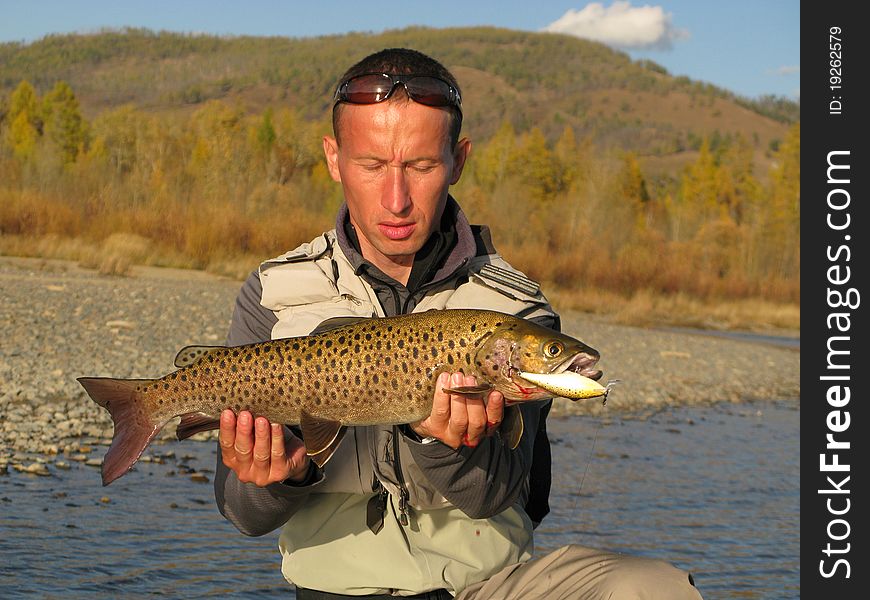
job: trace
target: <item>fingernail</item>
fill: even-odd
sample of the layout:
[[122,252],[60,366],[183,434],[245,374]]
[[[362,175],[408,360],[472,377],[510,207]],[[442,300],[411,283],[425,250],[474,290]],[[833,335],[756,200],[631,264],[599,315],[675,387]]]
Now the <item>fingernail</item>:
[[487,426],[490,428],[495,428],[498,424],[497,422],[489,421],[488,419],[487,424]]
[[250,416],[248,413],[244,412],[238,416],[239,425],[240,424],[247,426],[250,422]]

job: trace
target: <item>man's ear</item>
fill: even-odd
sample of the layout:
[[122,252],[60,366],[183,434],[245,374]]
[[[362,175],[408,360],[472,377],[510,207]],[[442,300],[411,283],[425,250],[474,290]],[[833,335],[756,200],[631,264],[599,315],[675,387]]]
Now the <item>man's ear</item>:
[[338,156],[339,148],[337,140],[330,136],[323,136],[323,148],[329,172],[334,181],[341,182],[341,178],[338,163]]
[[464,169],[464,165],[471,151],[472,145],[471,140],[466,137],[458,141],[453,151],[453,158],[454,160],[452,174],[451,172],[450,186],[458,182]]

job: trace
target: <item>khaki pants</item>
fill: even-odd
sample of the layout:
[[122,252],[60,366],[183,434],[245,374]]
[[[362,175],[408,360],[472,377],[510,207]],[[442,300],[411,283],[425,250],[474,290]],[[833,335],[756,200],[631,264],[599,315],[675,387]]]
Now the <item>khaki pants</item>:
[[456,600],[606,600],[698,600],[702,597],[691,581],[689,574],[664,561],[608,552],[570,544],[539,558],[509,566],[485,581],[470,586],[456,596]]

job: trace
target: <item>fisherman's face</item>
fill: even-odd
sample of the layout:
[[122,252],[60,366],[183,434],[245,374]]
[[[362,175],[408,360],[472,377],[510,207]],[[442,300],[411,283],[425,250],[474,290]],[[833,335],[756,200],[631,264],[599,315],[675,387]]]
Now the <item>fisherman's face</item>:
[[340,121],[340,144],[332,137],[324,137],[324,149],[331,176],[342,185],[351,220],[359,238],[363,256],[387,272],[396,265],[411,265],[415,254],[438,227],[448,196],[448,187],[459,180],[470,146],[468,139],[460,140],[454,149],[449,146],[449,112],[399,98],[393,101],[367,105],[344,105]]

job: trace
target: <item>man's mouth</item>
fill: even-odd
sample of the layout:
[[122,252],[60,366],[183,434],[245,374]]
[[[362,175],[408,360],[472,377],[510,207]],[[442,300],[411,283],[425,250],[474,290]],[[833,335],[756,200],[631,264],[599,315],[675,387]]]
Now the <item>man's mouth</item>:
[[379,223],[378,228],[384,236],[391,240],[397,241],[407,239],[412,235],[416,228],[416,223]]

